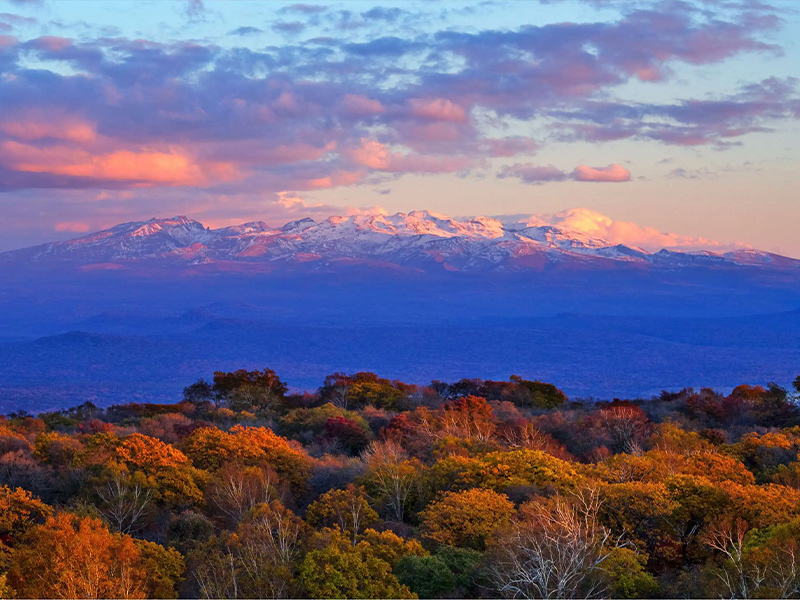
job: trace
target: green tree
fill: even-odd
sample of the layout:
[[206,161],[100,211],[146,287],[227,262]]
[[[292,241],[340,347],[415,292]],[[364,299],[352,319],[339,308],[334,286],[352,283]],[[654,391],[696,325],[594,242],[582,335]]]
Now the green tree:
[[373,545],[365,541],[361,541],[354,545],[337,530],[332,530],[328,534],[324,547],[310,551],[306,556],[301,569],[300,581],[309,598],[412,598],[416,597],[407,586],[401,584],[393,574],[391,564],[379,557]]

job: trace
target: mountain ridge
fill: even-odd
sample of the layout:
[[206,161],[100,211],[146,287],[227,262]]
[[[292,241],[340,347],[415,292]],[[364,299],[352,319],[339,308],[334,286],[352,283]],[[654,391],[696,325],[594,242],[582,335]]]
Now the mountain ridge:
[[460,220],[429,211],[414,211],[407,213],[333,216],[318,222],[308,217],[291,221],[277,228],[258,220],[213,230],[184,215],[123,223],[70,240],[49,243],[0,253],[0,264],[62,264],[66,262],[81,265],[144,263],[195,265],[234,263],[310,264],[314,267],[330,266],[332,262],[393,265],[423,271],[519,271],[558,268],[580,269],[630,267],[638,268],[719,267],[759,267],[800,270],[800,260],[758,250],[744,248],[726,252],[667,249],[651,252],[637,246],[614,243],[584,232],[520,219],[515,223],[505,223],[495,218],[481,216]]

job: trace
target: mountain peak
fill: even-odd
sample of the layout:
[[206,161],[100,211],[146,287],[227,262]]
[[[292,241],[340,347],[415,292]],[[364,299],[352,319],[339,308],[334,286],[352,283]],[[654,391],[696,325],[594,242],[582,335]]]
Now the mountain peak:
[[[514,216],[505,219],[481,216],[458,219],[424,209],[407,213],[381,213],[332,216],[321,222],[308,218],[295,220],[277,228],[260,221],[211,230],[185,215],[128,223],[66,242],[56,242],[0,255],[4,263],[16,260],[46,262],[64,260],[80,264],[121,263],[136,261],[163,261],[173,264],[217,263],[224,265],[255,263],[302,265],[306,268],[324,268],[338,264],[371,264],[426,271],[434,270],[495,271],[555,268],[600,269],[636,264],[645,268],[662,268],[706,266],[781,269],[800,269],[800,261],[756,251],[720,253],[671,248],[652,253],[635,244],[601,237],[605,230],[614,235],[613,221],[596,213],[573,211],[556,218]],[[669,241],[677,238],[655,232]]]

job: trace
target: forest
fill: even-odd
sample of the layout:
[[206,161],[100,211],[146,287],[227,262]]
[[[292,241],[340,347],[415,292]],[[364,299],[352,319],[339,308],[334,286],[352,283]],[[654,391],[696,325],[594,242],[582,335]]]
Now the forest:
[[177,404],[132,403],[100,408],[90,403],[37,416],[18,412],[0,418],[0,598],[387,598],[800,597],[800,376],[789,391],[777,385],[740,385],[726,395],[707,388],[665,392],[653,399],[571,400],[554,385],[513,376],[507,381],[469,379],[420,387],[366,373],[329,375],[315,393],[294,394],[273,370],[217,372],[188,386]]

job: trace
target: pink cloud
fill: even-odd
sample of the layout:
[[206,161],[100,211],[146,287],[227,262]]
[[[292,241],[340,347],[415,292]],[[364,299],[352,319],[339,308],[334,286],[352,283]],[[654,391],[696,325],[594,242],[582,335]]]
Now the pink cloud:
[[36,48],[46,50],[53,52],[60,52],[73,45],[72,39],[55,36],[42,36],[32,42]]
[[66,146],[52,146],[44,148],[12,141],[0,143],[0,162],[18,171],[84,178],[98,182],[111,182],[125,184],[132,187],[171,186],[187,186],[206,185],[215,181],[229,181],[241,175],[236,167],[229,163],[195,161],[189,153],[176,147],[163,151],[154,151],[146,149],[129,150],[125,149],[102,153],[95,153]]
[[379,100],[372,99],[360,94],[345,94],[342,104],[346,112],[353,115],[366,115],[379,114],[385,112],[385,109]]
[[363,180],[366,175],[365,171],[353,171],[337,170],[330,175],[325,177],[309,180],[304,186],[310,189],[324,189],[336,187],[353,185]]
[[583,165],[579,165],[570,174],[553,165],[537,166],[530,163],[518,163],[510,165],[503,166],[497,174],[498,179],[517,178],[527,183],[561,182],[571,180],[583,182],[625,182],[630,181],[631,176],[630,172],[619,164],[613,164],[606,167],[590,167]]
[[95,126],[90,123],[77,120],[52,118],[9,120],[0,121],[0,131],[9,136],[25,141],[38,140],[49,138],[78,142],[90,142],[95,140],[97,136]]
[[571,175],[574,180],[585,182],[626,182],[631,180],[631,172],[618,164],[612,164],[606,167],[592,167],[580,165],[575,168]]
[[468,119],[466,112],[462,106],[444,98],[428,99],[422,99],[416,98],[410,100],[412,115],[433,120],[457,122],[464,122]]
[[60,232],[65,232],[84,233],[90,231],[90,224],[83,222],[59,222],[54,225],[54,230]]
[[686,236],[674,233],[664,233],[653,227],[639,225],[631,222],[617,221],[607,216],[587,208],[573,208],[553,214],[534,215],[519,221],[532,226],[551,226],[570,231],[593,238],[599,238],[613,245],[621,244],[631,247],[638,247],[648,251],[657,251],[663,248],[679,248],[685,250],[710,250],[723,251],[736,247],[742,247],[741,244],[724,244],[701,237]]
[[441,173],[450,172],[456,172],[468,168],[474,162],[466,156],[445,156],[414,154],[404,154],[390,151],[386,145],[374,140],[362,138],[360,147],[350,150],[347,154],[356,164],[364,166],[374,170],[393,172]]

